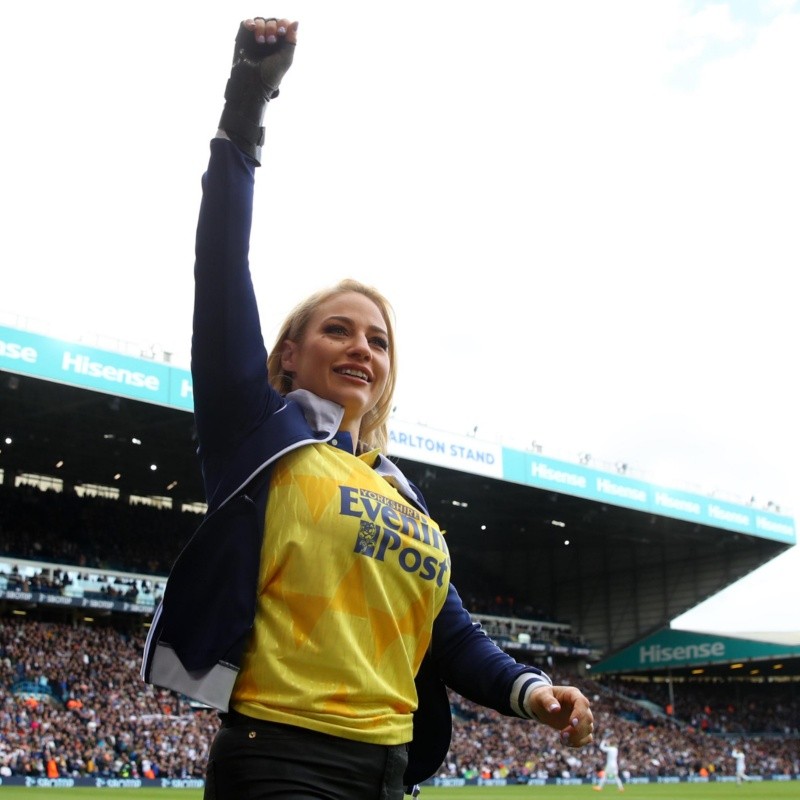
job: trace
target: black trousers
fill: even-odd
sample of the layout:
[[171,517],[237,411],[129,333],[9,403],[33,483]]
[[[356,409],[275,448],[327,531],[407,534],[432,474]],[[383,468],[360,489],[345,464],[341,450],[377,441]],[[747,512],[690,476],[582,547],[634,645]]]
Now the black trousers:
[[404,792],[403,777],[408,761],[408,745],[388,746],[358,742],[311,731],[293,726],[256,720],[237,713],[221,714],[222,725],[212,744],[207,768],[204,800],[380,800],[402,800]]

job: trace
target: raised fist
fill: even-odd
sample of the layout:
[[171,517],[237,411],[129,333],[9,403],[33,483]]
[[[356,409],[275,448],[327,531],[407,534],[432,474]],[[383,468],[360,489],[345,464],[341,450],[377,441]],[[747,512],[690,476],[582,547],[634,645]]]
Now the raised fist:
[[286,20],[268,19],[258,17],[241,23],[236,39],[232,69],[232,76],[258,72],[267,100],[272,99],[278,95],[278,88],[283,77],[293,62],[298,22],[290,23]]
[[278,96],[280,83],[292,63],[297,39],[297,22],[292,23],[284,19],[256,17],[242,22],[236,37],[231,73],[225,89],[225,105],[219,125],[233,142],[260,164],[264,136],[263,119],[267,103]]

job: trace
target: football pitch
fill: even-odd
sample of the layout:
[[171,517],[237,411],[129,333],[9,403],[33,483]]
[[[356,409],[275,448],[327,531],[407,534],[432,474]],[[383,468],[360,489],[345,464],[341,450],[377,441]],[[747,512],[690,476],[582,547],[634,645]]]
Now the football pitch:
[[[739,786],[733,783],[683,784],[636,784],[627,786],[622,796],[627,800],[646,798],[654,800],[684,800],[691,798],[714,800],[766,800],[781,798],[797,798],[800,793],[800,784],[796,781],[784,782],[754,782]],[[595,792],[589,784],[581,786],[424,787],[419,800],[538,800],[589,800],[596,797],[621,796],[615,787],[607,787],[601,792]],[[202,800],[202,790],[179,789],[119,789],[73,788],[62,789],[48,788],[29,788],[0,786],[0,800],[86,800],[105,800],[110,797],[120,800]]]

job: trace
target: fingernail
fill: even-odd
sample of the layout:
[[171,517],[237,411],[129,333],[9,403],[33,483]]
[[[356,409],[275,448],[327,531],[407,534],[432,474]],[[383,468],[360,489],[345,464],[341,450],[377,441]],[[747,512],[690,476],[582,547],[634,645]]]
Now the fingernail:
[[284,26],[280,26],[277,31],[278,35],[285,35],[286,33],[286,29]]
[[575,718],[571,720],[571,723],[573,727],[577,727],[579,721],[578,718]]
[[266,40],[264,34],[260,34],[256,36],[256,42],[260,44],[264,44]]
[[566,731],[561,733],[561,738],[562,742],[567,743],[569,740],[569,735]]
[[267,37],[266,42],[266,43],[271,44],[275,44],[277,41],[277,37],[272,34]]
[[548,711],[552,712],[558,710],[560,705],[556,702],[554,702],[548,706]]

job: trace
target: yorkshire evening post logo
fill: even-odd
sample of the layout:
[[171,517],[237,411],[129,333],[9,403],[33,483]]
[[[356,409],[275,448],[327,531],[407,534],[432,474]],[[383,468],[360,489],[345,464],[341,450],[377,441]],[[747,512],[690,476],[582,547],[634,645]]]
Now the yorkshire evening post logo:
[[442,534],[429,519],[412,508],[370,490],[340,486],[340,513],[344,516],[357,517],[359,524],[354,549],[354,553],[383,562],[393,560],[407,573],[415,573],[423,580],[436,582],[441,587],[450,567],[449,553]]

